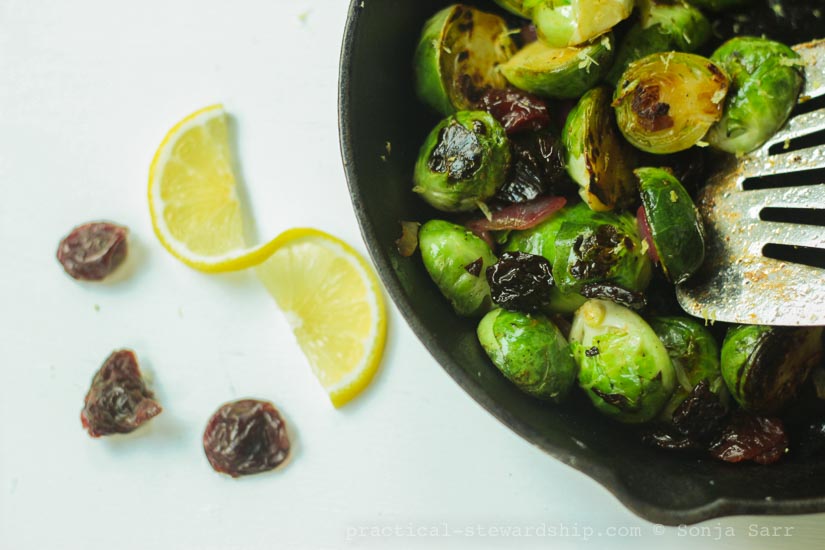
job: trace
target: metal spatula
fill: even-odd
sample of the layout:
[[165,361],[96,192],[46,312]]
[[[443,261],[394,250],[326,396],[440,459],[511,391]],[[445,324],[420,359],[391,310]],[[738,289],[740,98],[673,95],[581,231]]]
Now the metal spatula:
[[[749,324],[788,325],[825,325],[825,159],[825,107],[793,116],[784,127],[760,149],[738,159],[733,158],[712,177],[696,203],[705,221],[707,245],[705,261],[699,273],[677,288],[677,300],[687,313],[704,319]],[[805,60],[805,85],[800,97],[799,109],[808,101],[825,95],[825,39],[793,47]],[[806,138],[805,148],[791,150],[800,138]]]

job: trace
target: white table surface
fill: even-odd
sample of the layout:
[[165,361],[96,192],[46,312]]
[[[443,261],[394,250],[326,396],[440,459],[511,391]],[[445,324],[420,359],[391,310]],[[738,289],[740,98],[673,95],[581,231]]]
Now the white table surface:
[[[278,548],[574,548],[690,548],[711,543],[726,548],[813,548],[824,540],[823,516],[712,520],[703,531],[656,527],[633,516],[601,486],[521,440],[476,404],[444,373],[390,305],[389,338],[383,365],[373,385],[360,399],[339,411],[331,408],[274,304],[250,272],[209,277],[184,267],[161,249],[152,233],[145,196],[148,166],[156,146],[174,121],[202,106],[221,101],[236,118],[243,175],[260,235],[270,236],[291,226],[311,225],[339,235],[365,253],[350,204],[339,157],[336,117],[338,51],[347,9],[345,0],[216,1],[0,0],[0,472],[0,549],[217,549]],[[294,458],[286,469],[236,481],[211,471],[199,441],[206,419],[220,403],[244,396],[272,399],[293,426]],[[92,441],[80,427],[79,410],[92,375],[113,348],[134,348],[166,411],[137,434]],[[65,276],[54,257],[58,240],[75,224],[104,217],[130,226],[133,249],[127,276],[112,284],[80,284]],[[754,537],[766,528],[780,536]]]

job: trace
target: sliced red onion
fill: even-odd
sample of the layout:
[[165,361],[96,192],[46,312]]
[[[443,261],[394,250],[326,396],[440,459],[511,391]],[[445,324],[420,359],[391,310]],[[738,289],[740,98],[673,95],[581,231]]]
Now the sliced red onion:
[[525,203],[511,205],[493,213],[490,219],[484,218],[470,221],[466,225],[473,233],[486,240],[490,237],[484,234],[490,231],[501,230],[522,230],[531,228],[546,220],[566,204],[566,198],[552,196],[548,197],[541,197]]
[[637,211],[637,224],[643,241],[647,243],[647,252],[651,260],[657,265],[660,261],[659,256],[653,243],[652,236],[644,207],[641,205]]

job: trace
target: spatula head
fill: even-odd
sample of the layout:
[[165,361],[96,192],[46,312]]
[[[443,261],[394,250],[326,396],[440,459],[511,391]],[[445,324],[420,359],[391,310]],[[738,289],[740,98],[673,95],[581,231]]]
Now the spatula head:
[[[706,231],[706,258],[701,270],[677,288],[677,297],[682,308],[689,314],[709,320],[735,323],[798,326],[805,325],[825,325],[825,148],[825,107],[792,117],[784,128],[758,150],[738,159],[729,157],[721,162],[720,168],[700,194],[697,205],[703,217]],[[825,39],[794,47],[805,62],[806,82],[799,101],[808,101],[825,95]],[[813,137],[814,143],[797,150],[787,150],[793,140]],[[784,221],[767,221],[778,217]]]

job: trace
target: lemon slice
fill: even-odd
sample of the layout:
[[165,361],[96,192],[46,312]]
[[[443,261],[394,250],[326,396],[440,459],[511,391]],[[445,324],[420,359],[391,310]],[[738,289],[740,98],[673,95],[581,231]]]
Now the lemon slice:
[[383,295],[373,270],[359,254],[344,242],[319,230],[303,228],[289,229],[277,237],[275,250],[270,257],[256,268],[259,277],[286,315],[301,348],[308,360],[314,373],[336,407],[340,407],[356,396],[369,384],[379,365],[386,337],[386,316]]
[[274,240],[252,249],[247,247],[244,238],[242,209],[239,200],[228,136],[227,117],[222,105],[212,105],[196,112],[183,119],[170,130],[157,150],[150,168],[148,193],[151,219],[156,235],[164,247],[173,255],[186,264],[201,271],[216,272],[244,269],[261,262],[270,255],[275,245]]

